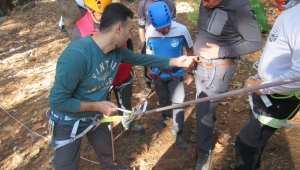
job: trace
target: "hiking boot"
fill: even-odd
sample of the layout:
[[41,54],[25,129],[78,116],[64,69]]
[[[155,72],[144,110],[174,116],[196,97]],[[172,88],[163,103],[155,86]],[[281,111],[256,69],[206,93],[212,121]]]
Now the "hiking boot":
[[199,151],[198,156],[196,167],[196,170],[208,170],[210,165],[211,157],[211,153],[206,153],[200,152]]
[[[193,133],[189,138],[190,141],[193,142],[197,142],[198,141],[197,138],[197,134],[195,133]],[[215,130],[214,128],[213,135],[215,134]]]
[[187,143],[185,139],[184,140],[183,136],[179,135],[176,137],[176,142],[179,148],[184,149],[188,148],[187,147]]
[[157,125],[157,128],[161,129],[167,126],[166,125],[166,124],[163,122],[167,119],[164,117],[162,117],[160,121]]
[[[231,163],[228,167],[229,170],[235,170],[235,167],[236,163]],[[256,170],[261,170],[261,168],[255,168],[257,169],[253,169]]]
[[[144,132],[144,127],[141,125],[137,123],[133,122],[131,122],[129,126],[130,131],[131,130],[137,133],[141,133]],[[127,129],[128,129],[128,128],[124,128]]]
[[142,99],[146,99],[149,95],[151,92],[151,88],[145,88],[144,92],[141,96]]

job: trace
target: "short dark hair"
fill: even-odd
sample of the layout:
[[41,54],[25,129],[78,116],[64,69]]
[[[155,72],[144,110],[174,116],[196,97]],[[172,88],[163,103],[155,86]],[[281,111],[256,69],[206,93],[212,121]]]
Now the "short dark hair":
[[133,15],[134,15],[132,11],[124,5],[119,3],[112,3],[107,6],[106,7],[102,15],[100,25],[100,29],[99,31],[103,32],[107,32],[111,30],[113,26],[120,23],[124,26],[126,26],[128,17],[132,19],[133,19]]

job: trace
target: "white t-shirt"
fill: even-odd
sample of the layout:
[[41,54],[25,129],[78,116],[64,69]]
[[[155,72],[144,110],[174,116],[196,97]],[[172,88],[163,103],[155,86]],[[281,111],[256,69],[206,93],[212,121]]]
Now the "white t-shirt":
[[[300,76],[300,4],[299,4],[287,10],[282,12],[276,20],[270,33],[259,64],[258,71],[259,75],[262,79],[266,80],[264,83],[275,81],[283,79],[288,79],[296,76]],[[300,90],[300,82],[297,82],[289,84],[268,88],[259,91],[263,94],[272,94],[276,93],[280,94],[290,92],[295,90],[298,91]]]

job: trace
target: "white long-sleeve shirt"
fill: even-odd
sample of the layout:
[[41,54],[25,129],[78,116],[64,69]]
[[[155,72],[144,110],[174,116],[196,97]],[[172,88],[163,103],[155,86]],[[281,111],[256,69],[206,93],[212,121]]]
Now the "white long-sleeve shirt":
[[[270,33],[259,64],[258,71],[259,75],[262,79],[266,80],[264,83],[270,82],[283,79],[288,79],[296,76],[300,76],[300,4],[299,4],[287,10],[282,12],[276,20]],[[288,84],[259,90],[263,94],[275,94],[273,93],[281,94],[293,91],[300,91],[300,82],[297,82]]]

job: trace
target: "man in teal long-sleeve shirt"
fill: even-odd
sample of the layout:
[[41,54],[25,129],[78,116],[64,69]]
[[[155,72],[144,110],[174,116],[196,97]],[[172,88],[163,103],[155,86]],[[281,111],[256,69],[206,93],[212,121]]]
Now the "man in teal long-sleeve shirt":
[[[54,161],[56,169],[70,170],[78,169],[80,156],[81,138],[73,140],[74,135],[82,133],[93,122],[85,118],[97,117],[109,116],[116,112],[116,105],[105,100],[112,82],[117,71],[120,62],[132,64],[163,68],[167,68],[169,65],[181,67],[187,67],[192,63],[192,59],[184,56],[177,58],[169,58],[147,55],[138,54],[122,47],[128,38],[133,27],[133,12],[122,4],[114,3],[106,7],[102,16],[99,33],[93,36],[89,36],[80,40],[72,42],[63,52],[59,58],[57,64],[55,80],[54,84],[50,92],[49,100],[51,121],[55,123],[52,140],[54,148],[57,148],[54,153]],[[102,123],[95,129],[86,133],[89,142],[93,147],[103,170],[113,170],[117,169],[113,163],[112,143],[109,130],[107,123]],[[64,141],[71,141],[70,143],[58,148],[55,146]],[[78,119],[81,120],[78,126],[77,133],[74,128]]]

